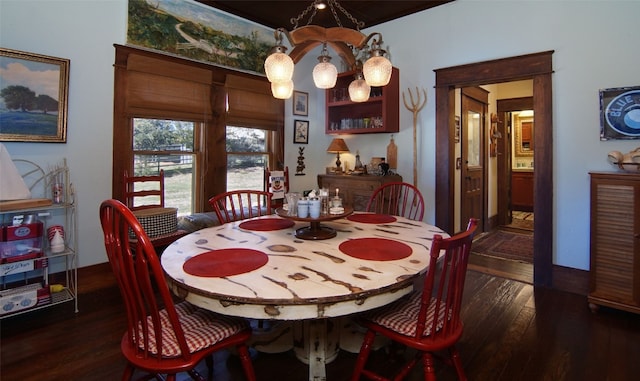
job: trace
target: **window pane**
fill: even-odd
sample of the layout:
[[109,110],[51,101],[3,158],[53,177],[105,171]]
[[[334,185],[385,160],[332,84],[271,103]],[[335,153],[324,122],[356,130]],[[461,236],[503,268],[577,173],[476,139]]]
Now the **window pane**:
[[194,213],[193,201],[195,187],[194,170],[195,155],[193,151],[195,122],[135,118],[134,123],[134,175],[138,176],[158,173],[162,169],[165,174],[165,206],[178,208],[178,215],[184,215]]
[[268,164],[267,139],[267,131],[261,129],[241,127],[226,126],[227,175],[227,191],[243,189],[264,190],[263,178],[264,174],[264,169]]
[[226,152],[256,152],[265,153],[267,152],[266,141],[266,135],[267,131],[255,128],[250,128],[227,126],[226,129]]
[[264,180],[264,171],[268,158],[267,154],[257,155],[241,155],[227,154],[227,191],[243,189],[264,190],[263,178]]

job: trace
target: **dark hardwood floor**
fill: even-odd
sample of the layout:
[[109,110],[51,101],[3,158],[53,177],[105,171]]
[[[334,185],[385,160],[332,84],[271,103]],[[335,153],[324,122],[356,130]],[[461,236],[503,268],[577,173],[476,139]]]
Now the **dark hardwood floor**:
[[[464,311],[465,333],[458,345],[469,380],[514,381],[542,380],[617,381],[637,380],[640,373],[640,315],[604,308],[594,315],[588,308],[585,296],[535,287],[526,283],[480,272],[481,266],[476,265],[468,273],[464,297]],[[1,381],[60,380],[119,380],[124,364],[119,347],[120,338],[125,329],[125,318],[122,313],[120,297],[107,267],[97,266],[80,270],[79,314],[75,314],[70,303],[0,320],[1,340],[0,377]],[[301,381],[307,379],[307,366],[296,359],[292,353],[274,354],[259,354],[254,357],[254,365],[259,381]],[[242,380],[241,369],[235,357],[224,353],[217,356],[215,381]],[[341,352],[336,360],[327,366],[328,380],[347,380],[355,360],[355,354]],[[396,365],[388,362],[385,350],[379,350],[371,356],[378,368],[389,369]],[[438,381],[456,380],[455,372],[438,363]],[[409,380],[422,380],[418,372],[414,371]]]

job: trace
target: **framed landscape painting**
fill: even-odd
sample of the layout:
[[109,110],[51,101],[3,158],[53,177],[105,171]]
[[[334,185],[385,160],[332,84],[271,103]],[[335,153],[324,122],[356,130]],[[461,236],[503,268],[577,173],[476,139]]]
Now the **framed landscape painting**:
[[7,49],[0,47],[0,141],[43,142],[66,143],[68,90],[69,74],[69,60],[65,59]]
[[252,22],[192,0],[129,0],[128,7],[127,44],[148,48],[173,55],[235,69],[264,75],[264,61],[275,42],[273,29]]

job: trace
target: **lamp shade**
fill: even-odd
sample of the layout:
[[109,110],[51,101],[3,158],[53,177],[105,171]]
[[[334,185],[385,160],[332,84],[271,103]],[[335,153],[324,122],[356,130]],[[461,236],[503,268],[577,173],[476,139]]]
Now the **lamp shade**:
[[350,99],[353,102],[366,102],[369,98],[371,88],[361,76],[358,76],[355,80],[351,82],[348,88]]
[[281,99],[288,99],[292,96],[294,85],[292,80],[283,80],[285,81],[271,82],[271,88],[272,94],[274,98]]
[[392,70],[392,64],[387,58],[381,55],[374,55],[364,63],[363,69],[363,73],[367,84],[374,87],[386,86],[390,81]]
[[331,57],[327,57],[321,56],[322,60],[314,67],[313,72],[313,77],[314,83],[317,88],[324,89],[334,88],[337,80],[337,74],[338,74],[336,66],[329,61]]
[[348,152],[349,152],[349,149],[344,140],[345,139],[339,138],[334,138],[327,149],[327,152],[333,153]]
[[281,51],[276,51],[268,56],[264,64],[265,72],[269,81],[272,82],[280,82],[292,79],[294,68],[294,64],[292,59],[288,55]]

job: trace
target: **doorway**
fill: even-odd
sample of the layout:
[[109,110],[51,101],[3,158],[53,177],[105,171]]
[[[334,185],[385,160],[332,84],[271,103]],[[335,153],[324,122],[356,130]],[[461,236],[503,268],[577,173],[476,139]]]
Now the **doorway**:
[[553,158],[552,79],[552,51],[544,52],[435,70],[436,78],[436,224],[447,231],[453,231],[455,218],[454,195],[454,176],[451,164],[455,162],[454,138],[455,130],[455,92],[456,88],[498,83],[526,79],[533,79],[533,109],[536,116],[536,127],[533,132],[536,145],[534,156],[536,168],[534,175],[534,211],[535,215],[534,228],[534,284],[538,286],[552,286],[553,217],[552,213],[553,201]]

